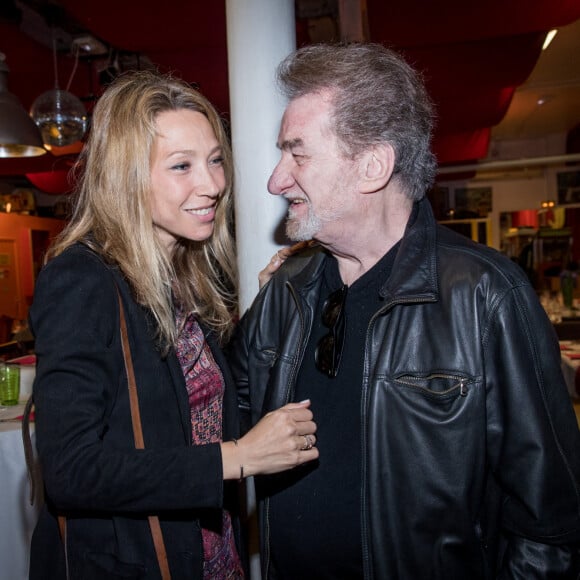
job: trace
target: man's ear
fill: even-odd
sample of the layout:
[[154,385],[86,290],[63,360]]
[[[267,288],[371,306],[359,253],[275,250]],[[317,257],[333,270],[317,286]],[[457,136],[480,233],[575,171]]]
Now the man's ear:
[[361,192],[366,193],[373,193],[382,189],[387,185],[393,173],[395,160],[395,153],[393,147],[387,143],[373,145],[368,150],[363,153],[361,160]]

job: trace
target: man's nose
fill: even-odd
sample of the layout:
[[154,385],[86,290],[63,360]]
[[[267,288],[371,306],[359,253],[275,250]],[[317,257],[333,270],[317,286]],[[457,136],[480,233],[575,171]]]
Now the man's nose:
[[267,187],[269,192],[274,195],[279,195],[284,194],[293,183],[294,181],[292,175],[283,159],[281,159],[274,169],[268,181]]

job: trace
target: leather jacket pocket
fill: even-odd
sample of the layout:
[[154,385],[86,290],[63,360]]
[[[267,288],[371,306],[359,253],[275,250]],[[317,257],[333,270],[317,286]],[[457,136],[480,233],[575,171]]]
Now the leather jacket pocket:
[[468,376],[453,372],[434,372],[427,374],[406,374],[400,375],[396,378],[396,382],[412,389],[415,389],[426,396],[431,397],[435,400],[439,399],[443,400],[450,397],[454,398],[458,396],[465,397],[468,395],[470,386],[472,382]]
[[476,383],[474,379],[466,374],[455,371],[433,371],[425,373],[403,373],[395,377],[393,385],[398,393],[396,397],[399,402],[409,408],[423,409],[427,416],[432,415],[440,418],[447,417],[449,413],[454,414],[465,408],[475,401],[472,396]]

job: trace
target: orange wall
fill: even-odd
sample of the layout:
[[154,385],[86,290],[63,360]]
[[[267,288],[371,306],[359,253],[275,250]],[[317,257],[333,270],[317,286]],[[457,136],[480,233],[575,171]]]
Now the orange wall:
[[[28,313],[28,307],[32,301],[35,279],[35,270],[40,266],[39,259],[52,239],[66,225],[63,220],[24,215],[20,214],[0,213],[0,240],[4,242],[14,242],[16,256],[13,268],[18,296],[15,301],[16,307],[10,312],[0,312],[0,315],[6,314],[14,318],[25,319]],[[43,238],[39,243],[38,239],[35,246],[33,245],[33,231],[36,238]]]

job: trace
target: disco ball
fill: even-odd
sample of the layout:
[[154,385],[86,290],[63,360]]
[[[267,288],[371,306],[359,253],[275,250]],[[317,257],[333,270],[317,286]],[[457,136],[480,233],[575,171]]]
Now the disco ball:
[[86,109],[79,98],[67,91],[59,89],[53,89],[43,93],[33,103],[29,114],[39,128],[45,145],[62,147],[76,142],[82,139],[87,129],[88,122]]

